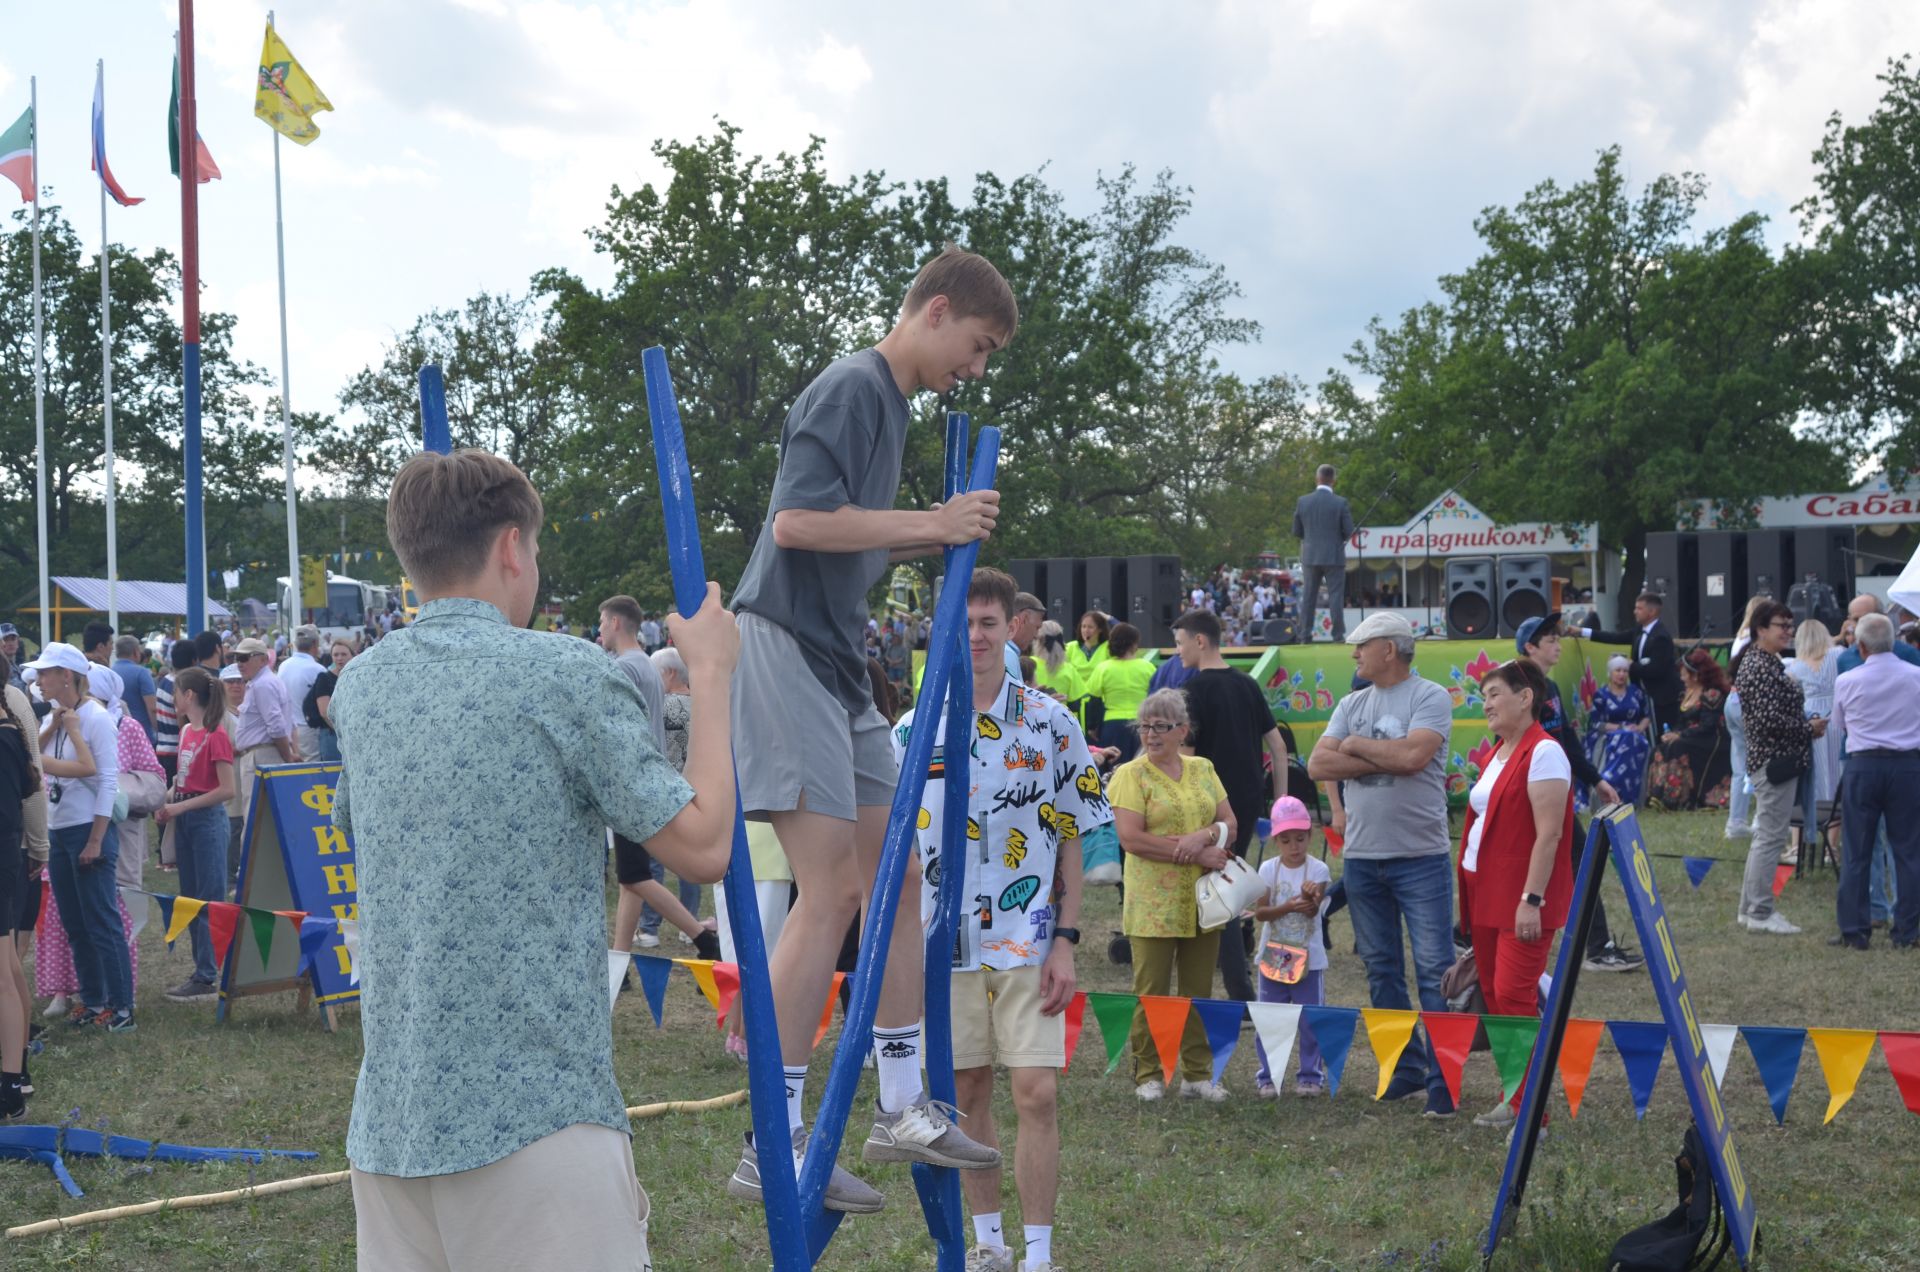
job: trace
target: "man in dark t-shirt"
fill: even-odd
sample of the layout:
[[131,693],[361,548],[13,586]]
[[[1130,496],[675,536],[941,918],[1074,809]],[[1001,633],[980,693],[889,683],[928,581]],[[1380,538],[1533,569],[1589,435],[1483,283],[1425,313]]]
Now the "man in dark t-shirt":
[[[1194,673],[1181,686],[1188,699],[1192,751],[1212,763],[1228,795],[1238,828],[1232,852],[1244,857],[1256,824],[1286,790],[1287,752],[1265,696],[1254,678],[1229,666],[1220,652],[1221,622],[1209,611],[1193,610],[1173,624],[1180,662]],[[1255,995],[1248,974],[1243,921],[1235,920],[1220,943],[1220,965],[1227,994],[1238,1001],[1251,1001]]]

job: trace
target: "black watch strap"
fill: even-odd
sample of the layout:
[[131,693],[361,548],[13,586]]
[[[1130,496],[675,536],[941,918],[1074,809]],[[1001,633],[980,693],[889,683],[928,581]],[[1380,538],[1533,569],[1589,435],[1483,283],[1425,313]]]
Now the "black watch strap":
[[1544,906],[1545,898],[1539,894],[1527,893],[1523,893],[1522,902],[1536,908],[1541,908]]
[[1067,940],[1069,943],[1077,946],[1081,940],[1081,933],[1079,929],[1066,927],[1056,927],[1053,932],[1053,937]]

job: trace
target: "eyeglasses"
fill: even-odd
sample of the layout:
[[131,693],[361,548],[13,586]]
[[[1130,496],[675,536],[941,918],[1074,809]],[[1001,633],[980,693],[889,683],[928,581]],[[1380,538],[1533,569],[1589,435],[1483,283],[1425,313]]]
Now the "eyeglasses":
[[1153,736],[1159,736],[1186,726],[1172,722],[1160,721],[1142,722],[1139,727],[1141,732]]
[[1772,627],[1790,631],[1794,629],[1795,625],[1794,620],[1788,618],[1786,619],[1778,619],[1768,625]]

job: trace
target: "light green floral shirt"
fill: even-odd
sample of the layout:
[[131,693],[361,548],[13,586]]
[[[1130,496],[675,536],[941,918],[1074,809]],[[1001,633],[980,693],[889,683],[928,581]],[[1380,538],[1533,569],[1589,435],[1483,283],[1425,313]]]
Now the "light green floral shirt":
[[630,1128],[613,1074],[603,885],[607,827],[639,843],[653,837],[693,796],[657,749],[638,691],[598,647],[578,638],[511,628],[495,606],[471,599],[444,598],[425,603],[415,623],[382,639],[343,670],[329,707],[345,765],[336,791],[334,822],[354,836],[361,932],[359,956],[364,1054],[347,1140],[348,1157],[361,1171],[411,1177],[447,1174],[487,1165],[550,1133],[581,1123]]

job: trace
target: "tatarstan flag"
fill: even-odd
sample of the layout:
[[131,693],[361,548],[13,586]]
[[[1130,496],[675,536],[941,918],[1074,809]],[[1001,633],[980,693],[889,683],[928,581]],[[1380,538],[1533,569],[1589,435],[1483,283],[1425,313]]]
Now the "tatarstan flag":
[[21,190],[23,202],[33,202],[36,177],[33,167],[33,146],[34,124],[33,111],[30,106],[15,123],[0,134],[0,175],[12,180]]
[[[177,53],[173,65],[172,92],[168,116],[168,139],[171,173],[178,178],[181,173],[179,138],[180,100],[179,94],[180,86],[179,62]],[[196,154],[198,184],[223,177],[196,127]]]

